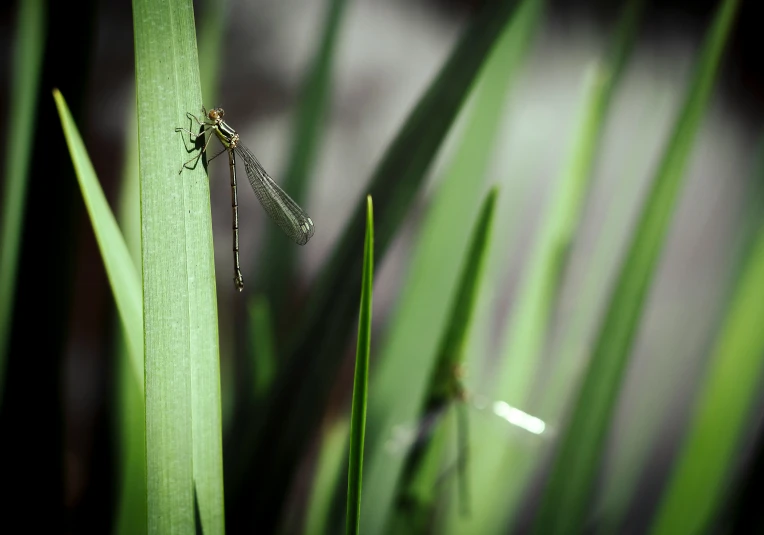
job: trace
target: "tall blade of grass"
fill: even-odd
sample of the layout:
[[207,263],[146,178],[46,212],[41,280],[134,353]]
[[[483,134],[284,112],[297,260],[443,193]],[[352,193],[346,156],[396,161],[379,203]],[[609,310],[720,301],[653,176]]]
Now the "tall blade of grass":
[[380,529],[394,496],[398,471],[388,469],[389,462],[402,463],[401,459],[392,460],[383,446],[394,426],[415,421],[421,400],[427,388],[427,379],[435,359],[440,333],[444,331],[449,298],[457,282],[460,253],[468,246],[469,228],[464,222],[474,220],[483,192],[482,186],[493,147],[490,141],[495,137],[511,82],[521,63],[541,15],[543,2],[532,0],[519,4],[516,13],[506,22],[501,35],[480,74],[474,93],[475,101],[456,152],[424,222],[395,318],[374,382],[371,401],[369,492],[374,496],[366,504],[367,529]]
[[140,281],[123,237],[99,183],[83,142],[66,103],[59,91],[54,89],[53,94],[83,196],[104,263],[130,349],[133,372],[138,384],[142,384],[142,364],[141,360],[143,341]]
[[224,533],[220,382],[216,298],[208,181],[202,165],[178,171],[193,154],[188,153],[189,136],[174,132],[175,127],[194,128],[185,113],[197,113],[202,104],[192,3],[187,0],[133,0],[140,166],[143,288],[146,382],[146,435],[149,533],[191,533],[194,529],[194,497],[196,493],[203,533]]
[[229,7],[228,0],[206,0],[203,4],[203,15],[199,24],[198,54],[202,97],[209,108],[217,105],[221,71],[223,63],[223,53]]
[[[145,403],[143,383],[144,373],[142,352],[139,360],[141,367],[139,379],[132,373],[131,358],[124,329],[120,328],[115,345],[117,349],[117,369],[115,399],[117,410],[117,443],[119,471],[119,493],[114,532],[120,535],[147,534],[146,458],[145,439]],[[125,151],[124,168],[119,198],[118,219],[128,251],[135,266],[141,260],[140,232],[140,192],[138,166],[138,136],[136,110],[133,100],[127,119],[127,147]]]
[[[569,251],[581,219],[584,200],[590,187],[592,172],[610,104],[624,65],[632,49],[642,5],[641,0],[631,0],[625,7],[604,62],[594,64],[585,80],[585,98],[568,157],[526,267],[503,341],[497,381],[491,386],[494,398],[527,411],[528,393],[536,377],[548,331],[550,318],[557,301]],[[517,441],[507,445],[506,434],[487,429],[482,432],[479,450],[474,456],[475,513],[468,518],[453,518],[452,527],[455,532],[471,532],[490,533],[500,530],[514,514],[516,504],[538,458]],[[505,250],[504,243],[495,243],[495,250],[501,255]],[[505,477],[495,477],[499,466]],[[490,421],[475,423],[490,426]]]
[[607,429],[614,407],[647,292],[668,228],[690,151],[709,99],[725,42],[738,4],[735,0],[727,0],[722,3],[702,51],[692,85],[688,91],[685,104],[656,176],[606,311],[589,367],[574,405],[574,411],[562,435],[560,445],[553,462],[551,474],[536,518],[535,529],[537,533],[560,533],[582,530]]
[[344,462],[346,458],[349,432],[349,421],[345,417],[332,425],[324,435],[316,466],[315,474],[312,481],[312,487],[307,509],[304,535],[321,535],[331,532],[329,523],[332,510],[332,500],[340,480],[340,476],[343,472]]
[[[443,413],[449,404],[463,402],[465,394],[461,379],[461,370],[464,363],[468,336],[472,325],[478,295],[490,242],[494,211],[499,188],[494,186],[485,198],[472,232],[458,282],[456,293],[451,305],[447,322],[437,350],[437,357],[430,373],[429,385],[418,403],[419,417],[422,421],[430,415]],[[414,534],[427,531],[427,523],[432,517],[436,500],[436,483],[440,475],[444,443],[449,437],[441,433],[415,445],[406,458],[399,483],[395,502],[398,506],[395,532],[410,531]],[[400,470],[401,465],[386,467],[391,471]],[[460,451],[460,456],[468,453]]]
[[[322,271],[297,330],[285,369],[278,376],[274,396],[267,410],[254,457],[256,470],[269,490],[257,504],[259,523],[266,530],[273,526],[273,515],[278,511],[306,437],[313,432],[332,380],[336,374],[354,311],[361,268],[356,252],[363,246],[364,208],[359,204],[334,252]],[[514,0],[485,4],[472,21],[450,58],[399,132],[374,173],[369,189],[377,207],[375,239],[378,255],[383,255],[404,218],[480,67],[515,7]]]
[[[332,68],[340,32],[342,18],[346,10],[347,0],[329,0],[320,40],[304,81],[294,121],[292,145],[283,179],[283,186],[298,204],[304,204],[308,182],[322,138],[331,91]],[[274,316],[281,317],[281,304],[287,302],[288,283],[293,275],[293,265],[297,249],[283,238],[282,232],[275,225],[268,225],[261,264],[260,285],[274,308]]]
[[262,399],[269,391],[275,375],[277,363],[274,335],[273,320],[270,307],[266,297],[258,294],[249,304],[249,313],[252,336],[252,349],[249,353],[252,357],[252,366],[253,376],[251,384],[253,396],[257,399]]
[[[742,269],[736,278],[737,284],[710,359],[704,383],[699,390],[694,414],[685,443],[679,454],[651,532],[656,535],[670,533],[698,533],[711,528],[714,517],[729,498],[728,491],[734,471],[738,466],[740,453],[751,413],[760,398],[759,386],[764,368],[764,331],[761,327],[761,320],[764,316],[764,228],[762,188],[758,187],[754,193],[754,216],[759,223]],[[764,174],[764,151],[761,151],[758,173],[753,179],[760,182]]]
[[367,196],[367,219],[359,319],[358,335],[352,403],[349,449],[346,521],[346,535],[358,534],[360,526],[361,500],[364,446],[368,395],[368,375],[371,337],[373,273],[374,259],[373,251],[374,245],[373,206],[371,196]]
[[2,403],[5,376],[6,354],[10,337],[9,331],[15,294],[16,274],[24,211],[36,113],[36,99],[40,78],[46,31],[46,2],[42,0],[26,0],[19,3],[11,74],[11,85],[9,103],[9,119],[6,150],[4,154],[5,164],[5,185],[2,197],[3,201],[0,235],[0,403]]

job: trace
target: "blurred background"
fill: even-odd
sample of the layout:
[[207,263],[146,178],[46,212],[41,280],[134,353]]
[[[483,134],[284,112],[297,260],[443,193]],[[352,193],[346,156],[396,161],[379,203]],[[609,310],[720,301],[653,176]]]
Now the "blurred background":
[[[526,395],[511,404],[545,425],[539,435],[495,411],[497,396],[485,383],[497,372],[534,253],[564,176],[597,62],[608,54],[623,6],[621,2],[548,1],[505,87],[495,130],[484,139],[492,148],[483,168],[461,187],[474,190],[456,222],[464,237],[452,241],[446,225],[438,243],[424,252],[427,224],[477,102],[474,88],[386,251],[376,257],[371,385],[395,346],[395,326],[448,303],[481,199],[490,184],[501,183],[494,242],[465,366],[466,388],[473,396],[472,418],[503,431],[481,435],[481,422],[471,426],[472,457],[479,456],[481,440],[505,440],[539,452],[553,444],[572,405],[632,234],[692,79],[693,69],[719,2],[646,1],[635,41],[608,108],[580,214],[533,371],[517,370]],[[68,101],[101,184],[115,212],[134,190],[126,180],[136,172],[133,25],[131,3],[87,0],[76,7],[51,2],[46,9],[44,47],[15,281],[1,298],[10,302],[0,413],[2,478],[15,497],[2,504],[6,514],[29,510],[31,523],[50,533],[102,533],[116,531],[122,493],[117,408],[119,324],[109,284],[64,141],[51,92],[58,87]],[[356,325],[347,325],[347,335],[303,445],[288,474],[278,511],[288,511],[287,521],[241,515],[227,476],[240,451],[238,425],[255,415],[246,408],[251,386],[252,319],[265,307],[272,317],[276,356],[352,215],[367,192],[369,180],[390,143],[449,56],[472,17],[485,3],[477,0],[348,0],[339,23],[326,106],[307,183],[295,197],[315,221],[315,235],[304,248],[293,247],[280,287],[268,283],[276,264],[271,224],[248,186],[239,187],[241,257],[247,285],[240,295],[231,284],[230,188],[224,156],[209,164],[219,323],[228,528],[232,534],[279,523],[288,532],[302,532],[320,470],[331,437],[348,417]],[[683,445],[704,380],[760,219],[762,174],[759,166],[764,78],[755,2],[743,1],[734,23],[708,108],[692,146],[685,179],[637,329],[590,500],[589,532],[647,533]],[[224,106],[227,119],[277,182],[287,173],[296,119],[307,74],[322,35],[329,2],[210,0],[194,2],[203,86],[205,107]],[[738,526],[761,471],[761,395],[754,395],[744,415],[745,429],[729,466],[730,476],[710,530]],[[545,453],[542,460],[523,478],[509,514],[499,519],[499,532],[528,532],[550,467]],[[10,125],[13,58],[20,2],[4,2],[0,8],[0,125]],[[412,265],[422,253],[454,275],[442,289],[444,302],[407,303],[423,275]],[[398,422],[390,415],[368,439],[393,446],[383,455],[396,456],[395,441],[402,429],[421,429],[425,416]],[[451,439],[442,492],[456,497],[455,438]],[[207,32],[222,32],[218,47],[205,48]],[[2,128],[0,146],[7,147],[17,131]],[[436,343],[442,324],[420,331]],[[429,532],[447,532],[434,520]],[[472,473],[473,488],[485,477]],[[396,394],[406,397],[405,380]],[[417,352],[406,357],[413,367]]]

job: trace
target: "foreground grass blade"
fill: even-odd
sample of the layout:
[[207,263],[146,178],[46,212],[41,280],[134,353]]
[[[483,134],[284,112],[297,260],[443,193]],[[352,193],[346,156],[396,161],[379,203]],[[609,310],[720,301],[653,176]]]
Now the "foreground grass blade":
[[360,308],[351,419],[349,450],[347,504],[346,517],[346,533],[355,535],[359,534],[360,519],[364,445],[368,394],[368,375],[371,337],[374,248],[374,234],[372,198],[367,196],[367,220]]
[[535,532],[544,534],[565,533],[582,530],[606,433],[620,387],[649,286],[669,225],[695,135],[699,129],[709,99],[724,46],[738,3],[734,0],[722,2],[701,54],[694,79],[687,95],[684,107],[665,152],[605,313],[590,364],[552,464],[552,469],[536,519]]
[[[715,515],[728,500],[730,481],[739,462],[741,450],[747,437],[749,419],[760,398],[759,386],[764,366],[764,331],[761,327],[764,316],[764,220],[761,210],[762,202],[760,198],[756,204],[759,227],[743,269],[737,278],[738,283],[710,359],[705,382],[700,388],[694,416],[685,442],[661,503],[652,531],[654,535],[682,533],[701,533],[710,527]],[[760,168],[755,180],[761,181],[764,176]],[[761,194],[761,187],[754,193]]]
[[4,153],[5,169],[2,214],[0,225],[0,403],[2,403],[5,372],[6,354],[14,300],[19,246],[22,231],[21,227],[26,203],[26,194],[36,110],[36,97],[39,84],[45,40],[46,0],[26,0],[18,3],[18,14],[11,74],[11,86],[8,110],[10,118],[6,131],[7,146]]
[[[443,413],[450,404],[463,402],[466,395],[461,381],[461,370],[464,362],[467,339],[471,326],[490,242],[492,225],[498,190],[495,186],[486,197],[474,227],[446,325],[438,348],[436,361],[431,374],[426,398],[420,401],[419,419],[423,421],[430,416]],[[406,530],[416,534],[427,531],[437,498],[435,491],[436,483],[441,473],[442,463],[441,454],[445,448],[443,443],[449,439],[443,432],[416,445],[408,455],[398,488],[398,495],[395,503],[399,505],[396,533]],[[400,466],[387,466],[387,470],[396,471]],[[466,501],[468,493],[462,493],[461,499]],[[466,450],[459,455],[467,455]]]
[[141,189],[142,265],[145,345],[147,486],[149,533],[192,533],[194,529],[194,489],[198,500],[201,529],[205,534],[224,533],[220,384],[216,298],[208,181],[202,164],[178,174],[182,164],[190,158],[188,137],[174,131],[175,127],[193,128],[185,113],[198,113],[202,105],[192,2],[188,0],[133,0],[133,8]]
[[[309,176],[313,168],[325,126],[325,118],[330,100],[332,69],[343,16],[346,10],[347,0],[329,0],[321,39],[303,84],[294,122],[292,144],[282,186],[298,204],[304,205]],[[266,240],[261,265],[261,286],[274,306],[274,314],[277,318],[281,315],[280,304],[288,300],[287,286],[293,274],[294,258],[298,250],[284,239],[280,230],[274,225],[268,225],[266,232]]]
[[140,283],[137,272],[121,232],[105,197],[76,126],[63,97],[58,90],[54,90],[53,94],[82,193],[99,247],[130,349],[133,372],[139,385],[143,384],[142,361],[143,333]]
[[[287,352],[288,365],[277,378],[275,394],[267,410],[265,423],[258,431],[259,440],[253,457],[256,463],[250,475],[259,474],[260,482],[269,489],[257,503],[257,516],[263,529],[271,529],[274,524],[272,515],[277,514],[306,439],[314,430],[338,367],[357,301],[362,269],[356,252],[362,248],[365,210],[359,202],[337,247],[321,273],[294,338],[294,345]],[[375,237],[377,256],[383,256],[402,222],[437,152],[465,98],[478,71],[515,7],[514,0],[485,4],[478,12],[447,62],[391,144],[373,176],[369,189],[376,206]],[[317,349],[315,341],[320,339],[322,343]]]

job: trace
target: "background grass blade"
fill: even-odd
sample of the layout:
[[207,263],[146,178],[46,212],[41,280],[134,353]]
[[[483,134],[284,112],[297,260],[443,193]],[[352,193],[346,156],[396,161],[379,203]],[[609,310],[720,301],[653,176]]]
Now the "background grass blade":
[[353,388],[349,451],[346,528],[346,534],[358,534],[360,525],[361,501],[364,448],[368,394],[368,378],[371,336],[373,276],[374,258],[374,235],[372,198],[367,196],[367,213],[366,238],[364,246],[364,258],[359,320],[358,337]]
[[536,519],[535,533],[565,533],[582,529],[604,441],[649,286],[670,221],[694,138],[700,126],[711,92],[723,49],[738,3],[733,0],[721,4],[699,59],[696,72],[682,111],[655,178],[604,317],[589,367],[575,403],[572,416],[565,427]]
[[330,532],[330,518],[333,498],[338,485],[345,489],[346,485],[341,485],[340,476],[345,474],[347,451],[350,424],[348,418],[342,418],[332,424],[330,428],[324,433],[320,452],[318,457],[305,519],[304,535],[322,535]]
[[8,347],[13,304],[14,300],[18,258],[24,212],[36,113],[36,105],[46,33],[46,0],[18,1],[18,14],[10,79],[12,84],[9,101],[10,119],[6,131],[13,134],[7,136],[7,146],[4,154],[5,164],[5,185],[2,197],[3,201],[0,233],[0,403],[2,403],[5,378],[6,354]]
[[[651,533],[656,535],[674,533],[699,533],[711,528],[715,516],[728,500],[728,491],[748,432],[749,416],[760,398],[759,388],[764,366],[764,331],[761,327],[761,320],[764,316],[764,227],[762,187],[753,192],[754,216],[758,222],[758,228],[752,241],[748,257],[736,279],[738,281],[709,362],[704,383],[699,390],[695,411],[685,443],[678,455],[678,459],[662,500]],[[761,149],[757,178],[759,183],[764,175],[764,153]]]
[[142,362],[143,335],[142,324],[141,295],[139,278],[123,237],[101,188],[88,155],[76,126],[63,97],[58,90],[54,90],[53,94],[83,196],[104,263],[130,349],[132,366],[137,384],[143,385]]
[[251,357],[253,375],[251,383],[254,400],[263,399],[267,394],[272,384],[277,365],[273,320],[270,307],[266,297],[258,294],[249,304],[250,329],[253,348],[249,353]]
[[[589,191],[592,172],[611,101],[625,63],[632,49],[642,2],[631,0],[625,7],[605,60],[592,65],[585,79],[584,101],[569,153],[524,271],[501,348],[502,357],[497,369],[497,380],[488,386],[493,398],[528,411],[528,397],[537,375],[567,262],[567,257],[580,222],[585,199]],[[451,530],[460,533],[492,533],[501,530],[514,515],[518,499],[539,459],[536,450],[526,447],[517,439],[507,444],[506,433],[498,433],[490,421],[479,420],[474,424],[478,431],[473,435],[482,437],[474,442],[475,453],[472,473],[475,491],[475,513],[466,519],[451,514]],[[506,247],[502,241],[494,244],[497,256],[505,257]],[[505,476],[496,477],[497,472]]]
[[[114,532],[119,535],[140,535],[147,532],[146,458],[145,435],[145,408],[143,354],[140,355],[141,374],[138,379],[133,372],[131,355],[127,344],[125,329],[119,328],[115,344],[118,362],[115,393],[117,450],[118,458],[118,500]],[[119,197],[118,221],[134,266],[141,260],[140,230],[140,192],[138,168],[138,136],[135,104],[133,100],[125,121],[127,128],[124,166]]]
[[[461,371],[464,361],[468,335],[472,326],[477,299],[488,253],[498,188],[494,186],[486,197],[474,225],[455,294],[430,376],[426,397],[419,399],[419,420],[423,421],[430,416],[443,413],[450,404],[463,403],[466,395],[461,379]],[[399,506],[395,514],[395,533],[409,532],[420,533],[426,529],[427,523],[432,517],[437,498],[436,484],[442,472],[442,453],[450,437],[445,433],[437,433],[433,437],[415,445],[406,458],[395,502]],[[399,470],[401,466],[387,465],[389,471]],[[460,451],[460,459],[469,452]],[[466,501],[468,496],[462,494],[461,499]],[[462,506],[469,505],[464,501]]]
[[[294,120],[293,137],[282,186],[298,204],[304,205],[309,176],[313,168],[323,134],[328,107],[330,101],[332,70],[343,17],[346,10],[347,0],[329,0],[321,37],[301,90],[301,95]],[[260,285],[274,308],[274,316],[280,317],[282,303],[288,302],[287,286],[293,275],[293,262],[298,249],[283,239],[283,233],[275,225],[269,225],[266,232],[265,245],[261,264]]]
[[177,173],[188,157],[188,137],[174,132],[175,127],[192,127],[185,112],[199,113],[202,104],[192,2],[185,0],[133,0],[141,194],[142,254],[146,381],[146,431],[149,533],[189,533],[194,531],[194,489],[204,534],[224,533],[220,383],[216,299],[208,181],[202,165]]
[[446,325],[449,298],[457,282],[461,252],[468,246],[469,226],[465,222],[474,220],[480,205],[487,168],[494,148],[488,141],[496,136],[511,83],[524,58],[530,38],[535,32],[542,12],[543,2],[532,0],[523,2],[502,29],[502,33],[480,73],[474,92],[474,101],[457,149],[423,223],[409,270],[374,380],[370,402],[369,457],[369,488],[375,497],[366,502],[364,520],[367,529],[380,529],[395,494],[397,471],[389,469],[390,457],[384,446],[395,426],[416,421],[438,347],[439,338]]
[[[336,249],[322,271],[296,332],[292,348],[286,352],[288,365],[277,378],[275,394],[267,408],[265,423],[260,429],[253,471],[266,479],[270,491],[258,501],[256,518],[263,529],[271,529],[274,524],[271,516],[278,511],[306,437],[314,431],[331,384],[330,378],[336,375],[358,298],[361,268],[357,253],[362,248],[365,213],[361,202],[349,221]],[[475,16],[447,62],[389,147],[372,178],[369,191],[376,204],[375,242],[378,257],[383,256],[402,222],[431,164],[482,64],[515,8],[514,0],[485,4]],[[315,343],[317,339],[323,340],[319,349]],[[300,411],[289,409],[300,406]]]

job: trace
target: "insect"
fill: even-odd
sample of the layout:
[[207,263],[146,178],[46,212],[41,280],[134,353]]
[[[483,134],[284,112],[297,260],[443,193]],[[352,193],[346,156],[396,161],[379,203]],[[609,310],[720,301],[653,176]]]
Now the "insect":
[[[224,149],[208,160],[210,161],[224,152],[228,152],[231,183],[234,277],[235,286],[240,292],[244,286],[239,259],[239,235],[236,160],[237,155],[243,162],[247,177],[259,201],[270,218],[274,220],[287,236],[300,245],[305,245],[313,235],[315,230],[313,221],[297,203],[274,182],[254,155],[241,143],[239,134],[227,123],[223,120],[224,110],[218,106],[208,111],[202,106],[202,120],[189,112],[185,113],[189,119],[195,121],[202,129],[200,134],[181,128],[176,128],[175,132],[189,133],[193,142],[199,137],[214,132]],[[179,174],[186,168],[193,169],[206,151],[213,136],[208,136],[204,146],[198,154],[182,165]]]

